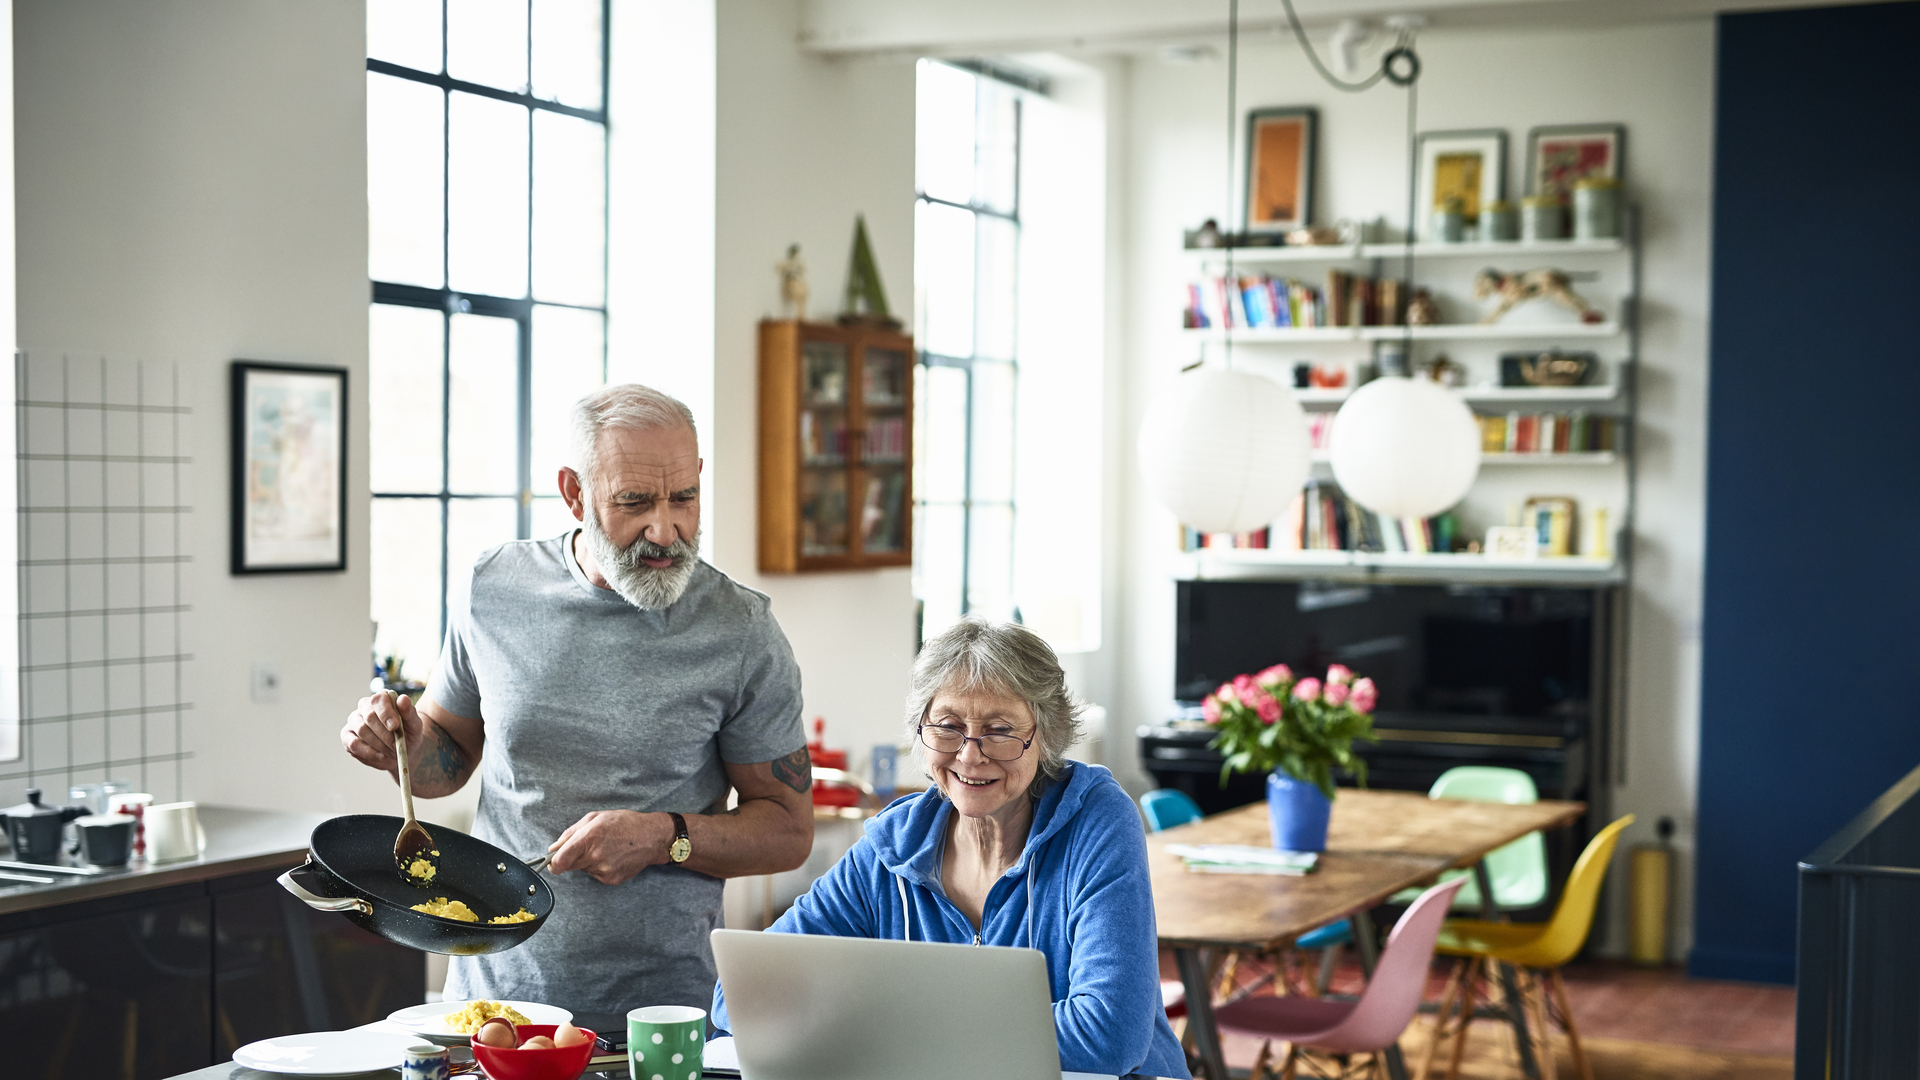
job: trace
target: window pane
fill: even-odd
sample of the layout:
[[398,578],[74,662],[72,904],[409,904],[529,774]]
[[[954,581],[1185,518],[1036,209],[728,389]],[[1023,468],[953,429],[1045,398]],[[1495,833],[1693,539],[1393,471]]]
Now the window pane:
[[605,164],[605,128],[597,123],[550,112],[535,111],[533,123],[534,155],[533,280],[534,294],[538,299],[596,306],[604,301],[606,219]]
[[931,638],[958,621],[962,614],[961,605],[964,522],[962,507],[954,505],[929,505],[918,508],[913,536],[916,553],[913,561],[916,594],[923,602],[923,640]]
[[533,93],[540,98],[586,109],[598,109],[601,105],[602,62],[602,8],[599,0],[532,0],[532,33]]
[[536,540],[552,538],[570,530],[579,525],[564,500],[557,496],[540,496],[533,500],[531,518],[531,538]]
[[447,548],[448,553],[447,602],[449,613],[458,612],[465,607],[470,590],[473,565],[481,553],[495,546],[515,539],[517,526],[517,499],[452,499],[448,504]]
[[972,397],[972,462],[970,497],[976,505],[981,502],[1011,502],[1013,494],[1015,376],[1012,364],[977,362],[973,368]]
[[539,306],[534,309],[532,335],[532,429],[531,488],[537,496],[556,493],[558,469],[570,463],[571,447],[570,414],[573,403],[604,385],[604,317],[597,312]]
[[439,499],[372,499],[369,514],[371,533],[370,561],[371,617],[377,624],[374,647],[382,655],[396,654],[403,660],[402,675],[423,682],[437,658],[441,643],[441,512]]
[[1009,620],[1012,616],[1012,552],[1013,510],[1005,506],[976,506],[969,515],[968,576],[967,583],[968,613],[982,615],[993,620]]
[[966,410],[967,376],[965,369],[946,367],[923,367],[918,369],[915,436],[915,492],[918,499],[935,502],[961,502],[965,497]]
[[438,288],[443,282],[443,92],[436,87],[369,72],[367,89],[369,249],[369,274],[375,280]]
[[1018,227],[1006,219],[981,215],[976,218],[978,263],[975,305],[976,315],[975,350],[978,355],[999,359],[1013,359],[1015,355]]
[[974,180],[975,75],[937,61],[921,60],[918,65],[917,102],[916,178],[919,191],[935,198],[965,204],[971,200]]
[[374,304],[370,312],[369,407],[371,491],[399,493],[438,493],[442,485],[441,438],[445,316],[439,310]]
[[377,0],[367,4],[367,45],[369,57],[436,74],[442,71],[441,0]]
[[463,314],[452,316],[449,367],[450,393],[448,451],[448,489],[454,493],[517,495],[518,418],[516,405],[519,338],[518,322],[507,318]]
[[518,105],[458,92],[450,94],[449,273],[453,289],[509,297],[526,295],[528,207],[528,109]]
[[511,91],[524,92],[527,88],[528,32],[528,9],[526,0],[447,0],[448,33],[447,38],[448,74],[455,78]]
[[994,79],[977,79],[979,87],[976,168],[974,191],[977,203],[1007,213],[1016,211],[1017,180],[1018,104],[1017,92]]
[[915,269],[919,297],[917,318],[921,348],[938,355],[966,357],[973,353],[974,297],[975,215],[969,211],[921,201],[916,204]]

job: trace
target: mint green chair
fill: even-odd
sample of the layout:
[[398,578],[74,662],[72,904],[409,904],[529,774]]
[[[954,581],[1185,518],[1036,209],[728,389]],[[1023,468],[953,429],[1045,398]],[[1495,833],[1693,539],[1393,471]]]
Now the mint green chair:
[[[1484,860],[1493,889],[1495,908],[1512,910],[1532,907],[1544,901],[1550,888],[1544,838],[1536,831],[1488,854]],[[1533,779],[1521,770],[1484,766],[1462,766],[1448,770],[1431,786],[1429,797],[1528,805],[1539,800]],[[1454,910],[1481,911],[1482,903],[1472,869],[1448,871],[1440,880],[1445,881],[1464,876],[1467,880],[1452,902]],[[1394,896],[1393,903],[1409,903],[1420,895],[1420,889],[1410,889]]]

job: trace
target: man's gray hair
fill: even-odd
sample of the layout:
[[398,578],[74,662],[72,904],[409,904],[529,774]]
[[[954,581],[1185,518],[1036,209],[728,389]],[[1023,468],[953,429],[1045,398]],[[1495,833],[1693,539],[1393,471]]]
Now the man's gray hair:
[[1064,772],[1065,753],[1080,738],[1082,706],[1073,700],[1055,653],[1039,635],[1019,624],[992,621],[970,615],[924,644],[913,669],[905,716],[916,763],[926,769],[926,751],[917,731],[928,715],[934,698],[942,692],[984,691],[1018,698],[1028,706],[1036,723],[1036,740],[1030,752],[1039,752],[1039,769],[1029,795],[1037,799],[1047,783]]
[[599,439],[603,432],[612,429],[649,430],[684,426],[691,432],[696,431],[693,414],[686,404],[671,396],[636,382],[608,386],[575,402],[571,414],[572,464],[583,485],[589,484],[598,466]]

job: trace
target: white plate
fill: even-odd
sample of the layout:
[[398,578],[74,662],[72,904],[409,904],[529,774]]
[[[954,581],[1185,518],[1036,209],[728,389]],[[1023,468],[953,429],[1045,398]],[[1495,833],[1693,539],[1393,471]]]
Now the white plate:
[[238,1064],[261,1071],[302,1076],[339,1076],[398,1068],[408,1048],[417,1044],[416,1038],[400,1033],[366,1030],[291,1035],[259,1041],[240,1048],[232,1058]]
[[[468,1002],[463,1000],[419,1004],[398,1010],[386,1017],[389,1022],[441,1045],[470,1045],[470,1036],[453,1031],[445,1022],[445,1016],[463,1008]],[[572,1021],[573,1014],[567,1009],[543,1004],[517,1001],[501,1001],[528,1018],[529,1023],[558,1025]]]

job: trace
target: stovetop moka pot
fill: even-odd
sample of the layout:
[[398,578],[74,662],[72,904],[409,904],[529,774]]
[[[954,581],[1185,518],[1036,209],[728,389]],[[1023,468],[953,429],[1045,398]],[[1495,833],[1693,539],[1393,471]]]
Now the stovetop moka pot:
[[6,832],[13,848],[14,858],[21,861],[41,863],[56,863],[61,852],[64,824],[89,813],[88,807],[55,807],[42,805],[42,789],[32,788],[27,791],[28,802],[3,810]]

